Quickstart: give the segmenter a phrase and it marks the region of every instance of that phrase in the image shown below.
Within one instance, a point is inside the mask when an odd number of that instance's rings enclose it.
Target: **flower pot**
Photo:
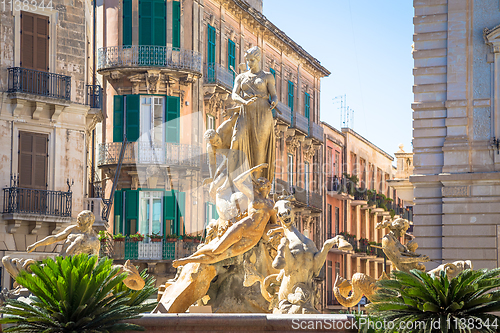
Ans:
[[[169,242],[175,242],[178,240],[175,238],[167,238],[166,241]]]
[[[114,241],[118,242],[122,242],[126,239],[124,238],[115,238]]]
[[[144,238],[143,237],[137,238],[139,237],[133,237],[135,238],[131,238],[130,237],[131,241],[138,242],[143,241]]]
[[[184,242],[191,242],[191,243],[195,240],[191,239],[184,239]]]
[[[161,242],[162,240],[162,238],[150,238],[151,242]]]
[[[101,244],[102,243],[106,243],[107,239],[100,239]]]

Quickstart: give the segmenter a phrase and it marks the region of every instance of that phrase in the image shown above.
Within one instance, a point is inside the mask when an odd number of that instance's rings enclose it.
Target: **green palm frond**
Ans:
[[[422,328],[413,328],[407,332],[454,332],[500,332],[500,318],[490,312],[500,311],[500,268],[490,270],[484,269],[475,271],[468,269],[449,281],[444,271],[434,275],[417,270],[413,270],[409,273],[398,271],[392,271],[392,280],[377,281],[378,290],[371,298],[372,302],[366,307],[370,315],[394,324],[395,329],[388,329],[384,332],[403,332],[399,324],[408,325],[412,323],[422,323]],[[458,323],[474,323],[475,330],[470,330],[471,325],[460,327]],[[440,322],[439,329],[433,329],[432,323]],[[479,328],[481,323],[490,325],[483,325]]]
[[[7,300],[0,310],[5,316],[0,323],[17,324],[4,330],[4,332],[112,332],[128,330],[144,330],[140,326],[121,322],[130,319],[139,318],[141,313],[148,312],[152,310],[157,303],[145,301],[156,292],[153,278],[143,272],[142,276],[146,278],[146,285],[144,289],[137,291],[129,290],[123,283],[126,273],[118,274],[119,268],[113,267],[112,260],[105,258],[98,260],[97,256],[90,256],[83,254],[78,256],[43,260],[43,263],[36,263],[31,266],[32,274],[22,271],[16,279],[18,283],[29,289],[32,294],[30,305],[16,300]]]

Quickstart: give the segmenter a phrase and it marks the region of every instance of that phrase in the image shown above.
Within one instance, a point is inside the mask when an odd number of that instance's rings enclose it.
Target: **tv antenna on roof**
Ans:
[[[342,95],[340,95],[333,98],[334,103],[339,103],[340,101],[340,127],[342,128],[346,127],[347,128],[353,128],[354,126],[354,110],[350,108],[347,104],[346,99],[346,94]]]

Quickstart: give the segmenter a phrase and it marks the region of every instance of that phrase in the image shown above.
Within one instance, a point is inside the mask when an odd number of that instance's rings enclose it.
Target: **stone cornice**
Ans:
[[[309,65],[314,69],[320,73],[322,77],[328,76],[332,73],[321,65],[319,61],[312,56],[271,22],[261,13],[252,7],[246,2],[242,0],[216,0],[219,2],[230,12],[236,17],[248,16],[244,18],[247,22],[252,21],[258,25],[257,27],[253,24],[251,24],[255,29],[264,32],[269,32],[278,40],[295,52],[301,57],[306,59]],[[274,45],[279,48],[280,45]]]

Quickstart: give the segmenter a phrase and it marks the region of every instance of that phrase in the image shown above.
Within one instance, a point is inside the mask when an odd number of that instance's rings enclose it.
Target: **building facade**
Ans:
[[[325,218],[326,224],[323,231],[327,238],[332,238],[339,234],[343,235],[352,245],[353,251],[346,251],[333,248],[328,255],[326,265],[326,278],[324,288],[324,312],[332,312],[342,308],[333,295],[333,287],[337,274],[348,280],[356,273],[362,273],[378,279],[384,270],[389,274],[391,267],[391,262],[385,259],[381,248],[381,242],[387,231],[376,229],[377,223],[402,217],[411,221],[412,217],[406,202],[400,198],[397,192],[389,183],[399,171],[392,165],[394,158],[348,127],[340,131],[323,122],[325,137],[324,160],[326,176],[325,191]],[[406,240],[402,239],[403,245]]]
[[[55,0],[40,6],[8,4],[0,14],[0,29],[2,37],[0,43],[0,181],[3,189],[0,194],[3,205],[0,220],[0,256],[25,252],[27,246],[48,235],[54,234],[74,221],[77,214],[87,206],[88,175],[86,167],[90,148],[89,142],[94,128],[101,118],[101,109],[99,103],[99,91],[93,85],[87,69],[92,58],[88,58],[89,24],[87,12],[91,9],[90,2]],[[52,252],[58,252],[59,247],[54,245],[43,247],[30,257],[42,258]],[[12,282],[8,274],[2,271],[2,287],[10,288]]]
[[[420,252],[429,256],[434,261],[427,263],[427,268],[431,268],[443,262],[471,259],[475,268],[494,268],[500,265],[498,252],[500,207],[500,160],[498,139],[500,135],[499,72],[499,34],[500,14],[498,1],[490,0],[478,2],[464,0],[450,1],[414,1],[415,12],[414,23],[414,75],[413,132],[414,174],[410,179],[414,186],[415,206],[415,235],[418,240]]]
[[[173,275],[171,260],[189,254],[198,244],[184,242],[192,237],[203,236],[206,225],[218,216],[203,180],[210,177],[203,134],[209,129],[216,129],[229,115],[225,113],[232,105],[231,94],[235,76],[243,69],[245,50],[258,45],[262,51],[261,68],[274,74],[279,104],[274,112],[276,141],[276,162],[273,195],[294,194],[298,223],[310,237],[319,239],[323,198],[320,192],[321,174],[318,168],[323,135],[319,120],[320,79],[330,74],[321,64],[262,15],[262,1],[212,1],[185,0],[181,1],[105,0],[99,12],[100,29],[103,33],[98,52],[98,71],[103,81],[105,122],[97,142],[98,156],[97,170],[105,181],[104,209],[109,211],[110,231],[115,234],[160,234],[164,239],[156,244],[147,237],[141,242],[126,241],[113,249],[115,258],[133,260],[137,264],[150,267],[160,284]],[[167,234],[179,237],[176,242],[166,241]]]

